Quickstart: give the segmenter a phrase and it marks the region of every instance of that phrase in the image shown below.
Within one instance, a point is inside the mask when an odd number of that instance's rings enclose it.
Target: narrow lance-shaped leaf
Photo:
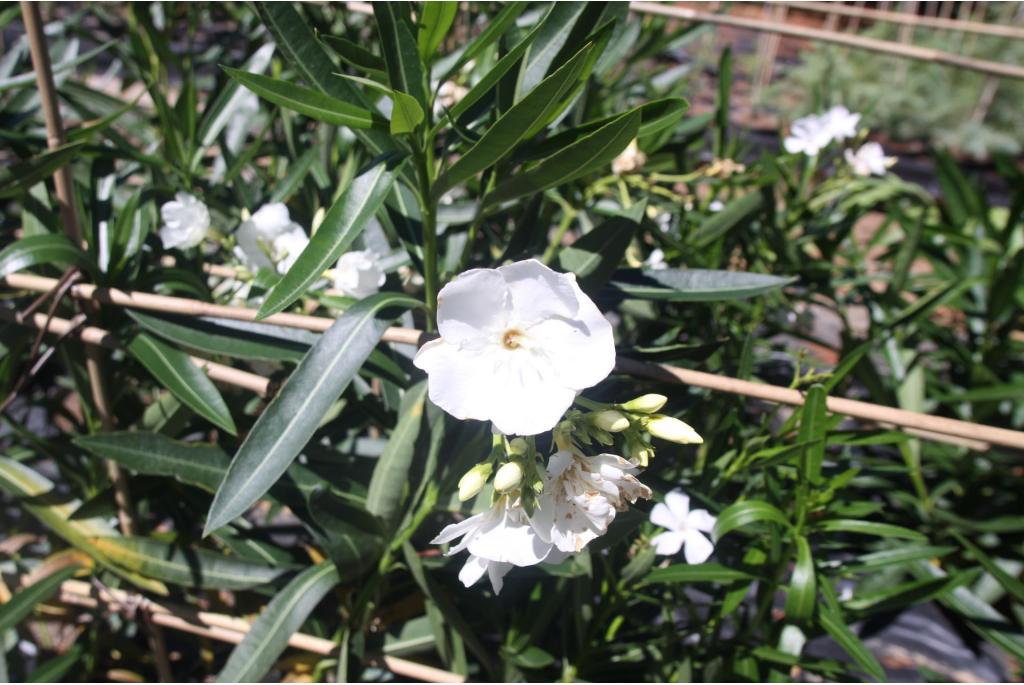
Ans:
[[[439,80],[443,81],[450,78],[464,65],[478,56],[505,33],[515,22],[517,18],[528,6],[528,2],[517,1],[505,4],[501,9],[487,24],[480,33],[466,45],[454,60],[445,60],[444,69],[444,77]]]
[[[414,97],[401,91],[390,88],[371,79],[343,74],[338,74],[338,76],[361,84],[385,94],[392,100],[392,110],[389,130],[394,135],[412,132],[424,120],[424,111]]]
[[[474,145],[439,178],[433,190],[435,197],[439,197],[450,188],[464,181],[497,162],[513,151],[515,147],[537,123],[547,120],[555,114],[563,96],[577,80],[593,46],[588,45],[562,66],[495,122]]]
[[[100,458],[110,459],[134,471],[148,475],[172,476],[182,482],[214,492],[221,481],[229,463],[228,456],[217,446],[203,443],[193,444],[176,441],[162,434],[138,431],[95,434],[75,438],[75,444]]]
[[[571,33],[576,22],[585,11],[587,2],[556,2],[550,4],[548,11],[540,22],[540,31],[524,59],[517,79],[516,94],[518,100],[542,81]]]
[[[485,204],[493,205],[532,193],[540,192],[550,187],[571,181],[595,170],[606,166],[635,138],[640,122],[640,113],[635,111],[623,115],[544,160],[529,170],[515,175],[498,185],[485,199]]]
[[[217,682],[260,682],[285,649],[291,636],[301,628],[303,624],[322,599],[338,581],[338,573],[332,562],[323,562],[306,570],[294,578],[267,606],[240,643],[233,650],[226,664],[217,677]]]
[[[802,470],[804,476],[811,484],[818,484],[822,481],[821,474],[825,451],[825,441],[827,394],[821,385],[815,384],[807,392],[801,414],[801,423],[797,440],[808,445],[803,449]]]
[[[71,265],[90,270],[90,261],[86,254],[65,236],[56,234],[50,234],[25,237],[12,243],[0,251],[0,277],[35,266],[43,265],[62,266]]]
[[[713,214],[698,227],[692,238],[691,242],[698,247],[708,245],[738,226],[743,225],[754,217],[763,205],[763,195],[759,192],[750,192],[730,202],[720,211]]]
[[[393,89],[410,95],[418,101],[425,112],[428,107],[426,92],[426,77],[408,15],[408,7],[402,3],[385,3],[374,3],[373,9],[382,46],[382,53],[389,77],[390,85]]]
[[[424,408],[426,400],[426,382],[422,381],[405,392],[399,412],[399,420],[389,439],[387,444],[374,469],[367,494],[366,503],[366,510],[386,521],[392,521],[398,512],[399,507],[406,494],[408,483],[408,475],[423,420]]]
[[[385,308],[418,306],[418,301],[390,293],[382,293],[358,302],[341,316],[302,360],[281,391],[256,422],[237,453],[214,499],[205,528],[206,535],[238,516],[265,494],[284,472],[313,435],[329,408],[345,389],[377,344],[388,324],[378,317]]]
[[[816,580],[814,564],[809,544],[804,536],[796,536],[796,543],[797,551],[796,562],[792,572],[785,605],[785,613],[788,620],[799,624],[809,619],[813,613],[816,597]]]
[[[174,343],[213,354],[245,359],[252,359],[272,361],[299,361],[319,336],[311,332],[268,324],[209,317],[189,317],[169,315],[158,315],[127,309],[126,314],[149,331]]]
[[[716,302],[749,297],[777,290],[794,282],[796,278],[746,272],[697,269],[673,269],[651,270],[626,269],[617,271],[610,284],[611,288],[623,297],[645,299],[684,302]]]
[[[258,313],[259,320],[281,311],[300,297],[310,285],[322,277],[324,271],[334,264],[344,251],[350,246],[377,211],[390,191],[396,175],[387,170],[386,164],[380,163],[355,179],[331,207],[320,226],[294,264],[268,294]]]
[[[168,390],[187,406],[206,419],[234,435],[237,429],[229,410],[216,386],[192,361],[189,355],[145,333],[138,333],[127,346],[128,351]]]
[[[422,4],[417,41],[420,57],[427,63],[448,32],[456,16],[458,9],[458,2],[452,1],[435,1]]]
[[[222,66],[231,77],[256,94],[274,104],[326,123],[339,126],[346,126],[354,129],[378,127],[383,129],[387,126],[386,121],[369,110],[352,105],[315,90],[286,81]]]
[[[713,533],[713,537],[716,541],[732,531],[756,523],[765,522],[777,524],[787,528],[791,525],[785,515],[776,507],[768,502],[757,500],[748,500],[735,503],[723,511],[717,518]]]
[[[18,591],[6,602],[0,605],[0,635],[17,626],[23,619],[29,615],[38,604],[46,600],[58,590],[63,582],[71,578],[78,569],[78,566],[66,566]]]
[[[622,217],[612,217],[582,236],[570,246],[563,248],[559,254],[559,264],[563,270],[575,273],[583,289],[589,292],[593,292],[601,288],[607,281],[621,260],[638,227],[635,221]]]
[[[80,149],[85,141],[65,145],[45,152],[34,158],[20,162],[11,166],[0,168],[0,199],[14,197],[22,191],[51,176],[55,170],[67,163],[80,153]]]

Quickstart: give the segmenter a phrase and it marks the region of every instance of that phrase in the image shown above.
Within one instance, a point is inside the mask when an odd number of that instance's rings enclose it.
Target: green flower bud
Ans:
[[[459,501],[465,501],[470,499],[477,495],[486,483],[492,471],[492,467],[490,463],[481,463],[476,465],[463,475],[458,484]]]
[[[523,472],[522,467],[515,461],[505,463],[500,467],[495,475],[494,484],[495,490],[500,493],[504,493],[519,487],[523,478]]]
[[[652,414],[660,410],[665,404],[668,398],[664,395],[651,393],[640,396],[623,404],[619,405],[622,409],[631,412],[646,414]]]
[[[620,412],[613,410],[606,410],[591,414],[590,417],[595,426],[603,430],[611,433],[615,433],[623,431],[629,428],[630,424],[629,419]]]
[[[645,427],[652,436],[680,444],[703,444],[703,439],[692,427],[680,420],[673,417],[662,415],[654,415],[645,422]]]
[[[509,454],[518,456],[526,454],[529,450],[529,446],[525,439],[518,437],[510,441],[508,450]]]

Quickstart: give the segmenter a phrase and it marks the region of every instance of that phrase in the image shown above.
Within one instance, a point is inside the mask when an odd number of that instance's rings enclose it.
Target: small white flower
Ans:
[[[379,292],[380,287],[384,285],[386,276],[373,252],[369,251],[351,251],[344,254],[339,260],[334,270],[334,287],[343,294],[350,297],[361,299]]]
[[[165,249],[181,248],[186,249],[199,245],[205,237],[210,226],[210,217],[208,209],[204,203],[194,196],[183,192],[177,192],[174,200],[163,204],[160,211],[163,225],[159,232],[159,236]]]
[[[472,586],[487,572],[496,594],[502,589],[504,575],[514,566],[531,566],[547,560],[561,560],[561,555],[552,555],[554,549],[551,543],[543,541],[531,524],[518,499],[512,500],[509,495],[502,495],[488,511],[473,516],[461,522],[447,526],[430,544],[443,544],[461,537],[461,541],[449,549],[447,557],[466,550],[471,554],[458,577],[466,587]]]
[[[669,268],[665,258],[663,250],[656,247],[644,261],[644,266],[649,269],[654,270],[659,270]]]
[[[428,373],[428,389],[430,400],[458,419],[490,420],[503,434],[534,435],[552,429],[572,404],[577,393],[604,380],[616,364],[612,328],[591,299],[580,290],[573,274],[558,274],[536,260],[525,260],[494,269],[473,269],[456,277],[441,290],[438,299],[438,326],[441,337],[422,346],[413,363]]]
[[[659,555],[675,555],[685,546],[684,553],[687,564],[703,564],[711,555],[714,548],[712,543],[704,533],[709,533],[713,530],[716,520],[707,510],[699,509],[691,511],[689,507],[689,497],[678,489],[670,492],[665,496],[665,502],[656,504],[651,512],[649,521],[668,530],[655,536],[651,541]]]
[[[646,163],[647,159],[645,153],[640,150],[638,146],[638,141],[634,138],[629,144],[617,157],[613,159],[611,166],[613,174],[620,175],[637,172]]]
[[[829,133],[831,140],[841,142],[849,138],[855,138],[857,131],[857,127],[861,118],[859,113],[850,112],[845,106],[838,105],[832,107],[822,115],[824,122],[824,126]]]
[[[265,204],[247,220],[241,224],[236,233],[239,257],[251,268],[276,268],[277,272],[283,274],[292,266],[309,243],[309,239],[302,227],[291,220],[287,207],[282,203]]]
[[[831,142],[831,132],[823,118],[816,115],[809,115],[796,120],[791,124],[790,133],[784,140],[784,147],[786,151],[793,154],[800,153],[810,156],[815,156]]]
[[[634,476],[639,470],[628,461],[615,455],[605,453],[590,458],[566,449],[550,456],[545,485],[532,521],[542,539],[549,540],[558,550],[568,553],[580,552],[590,541],[606,533],[617,512],[627,510],[627,503],[633,503],[639,498],[650,499],[651,491]]]
[[[883,148],[879,143],[872,141],[864,144],[855,152],[849,149],[844,152],[845,158],[854,173],[859,176],[882,175],[886,174],[886,169],[895,164],[897,158],[885,156]]]
[[[718,212],[724,209],[724,205],[721,201],[717,200],[713,200],[713,201],[709,203],[708,207],[709,211],[714,212]]]

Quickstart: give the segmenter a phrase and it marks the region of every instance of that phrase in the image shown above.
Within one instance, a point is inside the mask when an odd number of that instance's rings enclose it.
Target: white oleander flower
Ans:
[[[287,207],[282,203],[270,203],[263,206],[239,226],[236,235],[239,256],[251,268],[276,268],[277,272],[283,274],[287,272],[308,244],[309,239],[302,227],[291,220]]]
[[[790,133],[784,140],[784,147],[786,151],[793,154],[800,153],[810,156],[815,156],[832,141],[831,131],[823,116],[809,115],[796,120],[791,124]]]
[[[580,290],[573,274],[559,274],[532,258],[495,269],[474,269],[461,274],[443,288],[438,297],[438,326],[441,337],[425,344],[417,353],[413,363],[428,373],[428,391],[430,400],[458,419],[492,420],[495,428],[503,434],[534,435],[552,429],[573,402],[577,393],[604,380],[615,366],[615,352],[612,328],[591,299]]]
[[[659,555],[675,555],[683,548],[687,563],[698,564],[705,562],[713,552],[714,546],[705,533],[711,533],[717,520],[705,509],[690,510],[689,497],[678,489],[670,492],[665,496],[665,502],[656,504],[652,509],[650,516],[651,522],[668,530],[655,536],[651,541]]]
[[[587,457],[569,450],[561,450],[549,458],[545,486],[532,519],[533,525],[542,539],[550,541],[558,550],[568,553],[580,552],[590,541],[606,533],[617,512],[627,510],[627,503],[633,503],[640,498],[649,499],[652,491],[634,477],[638,470],[633,464],[619,456],[608,454]]]
[[[884,175],[887,169],[896,163],[896,158],[886,156],[882,147],[879,143],[872,141],[864,144],[855,152],[849,149],[844,152],[845,158],[854,173],[859,176]]]
[[[174,200],[163,204],[160,210],[163,225],[159,231],[159,236],[165,249],[181,248],[186,249],[199,245],[205,237],[210,226],[210,217],[208,209],[204,203],[194,196],[183,192],[177,192]]]
[[[655,247],[644,261],[643,266],[652,270],[659,270],[669,268],[665,258],[663,250]]]
[[[373,251],[350,251],[341,256],[334,270],[334,287],[346,296],[361,299],[379,292],[380,287],[384,285],[386,277]]]
[[[847,139],[856,137],[857,127],[861,118],[861,114],[851,112],[844,106],[838,105],[832,107],[822,115],[824,128],[828,131],[831,140],[841,142]]]
[[[646,163],[647,159],[646,154],[639,149],[637,139],[634,138],[625,149],[618,156],[613,159],[611,166],[613,174],[620,175],[637,172]]]
[[[461,537],[461,541],[449,549],[447,557],[467,549],[470,555],[459,575],[459,579],[467,587],[474,584],[487,572],[495,593],[499,593],[502,588],[504,575],[515,566],[531,566],[547,560],[555,561],[565,558],[555,552],[552,544],[541,539],[518,500],[509,495],[502,495],[488,511],[473,516],[461,522],[447,526],[432,540],[430,544],[443,544]]]

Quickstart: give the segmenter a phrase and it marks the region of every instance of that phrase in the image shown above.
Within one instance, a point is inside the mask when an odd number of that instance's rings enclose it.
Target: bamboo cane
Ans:
[[[792,7],[812,11],[905,25],[1018,39],[1024,38],[1024,28],[972,20],[951,19],[884,10],[855,7],[839,2],[821,2],[805,0],[795,0],[789,3]]]
[[[987,443],[1024,450],[1024,432],[1011,430],[841,398],[829,397],[827,403],[829,411],[877,423],[912,429],[924,438],[934,433],[979,443]],[[665,365],[642,362],[619,356],[617,370],[621,373],[670,382],[680,382],[696,387],[796,406],[803,405],[803,394],[797,390]],[[96,295],[99,301],[128,306],[176,313],[195,314],[193,310],[198,305],[217,307],[218,315],[231,314],[227,318],[253,320],[257,310],[206,304],[195,300],[103,289],[84,284],[72,286],[70,292],[73,297],[90,298]],[[56,280],[27,274],[12,274],[0,280],[8,287],[42,291],[54,287]],[[428,337],[425,332],[414,329],[391,327],[381,336],[384,341],[420,346]],[[324,330],[332,323],[331,319],[289,313],[286,324],[268,317],[267,321],[312,330]]]
[[[912,45],[901,45],[895,42],[857,35],[852,35],[741,17],[709,13],[693,9],[652,2],[633,1],[630,6],[632,11],[671,17],[685,20],[730,26],[757,31],[763,31],[812,40],[834,43],[840,45],[976,71],[983,73],[1019,79],[1024,79],[1024,67],[958,55],[927,47]]]
[[[172,629],[199,635],[220,641],[238,644],[251,629],[251,623],[244,619],[222,614],[197,610],[169,603],[159,603],[139,594],[111,588],[97,589],[85,581],[69,580],[62,584],[59,598],[63,603],[94,609],[103,606],[113,611],[120,611],[133,607],[148,613],[158,625]],[[464,682],[464,677],[458,674],[385,654],[382,660],[385,666],[395,674],[423,682]],[[294,648],[325,656],[335,654],[336,646],[333,641],[301,633],[294,633],[289,638],[288,645]]]

